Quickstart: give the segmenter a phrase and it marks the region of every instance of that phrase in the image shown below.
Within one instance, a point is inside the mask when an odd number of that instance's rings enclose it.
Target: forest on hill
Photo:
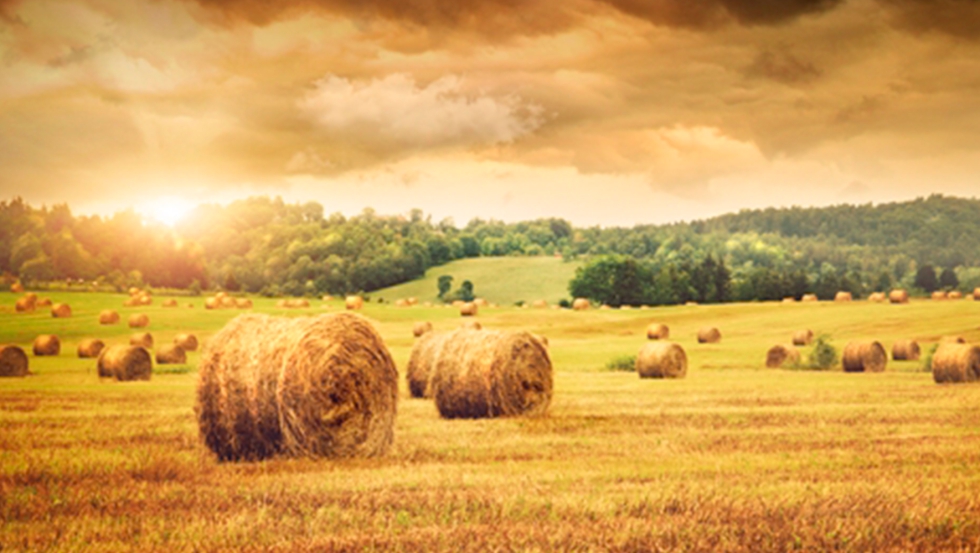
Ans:
[[[907,202],[826,207],[750,210],[694,222],[609,228],[576,227],[564,219],[552,218],[512,223],[475,219],[460,227],[451,220],[435,221],[417,209],[406,215],[384,216],[367,209],[357,216],[327,215],[324,206],[315,202],[288,204],[279,198],[253,197],[226,205],[201,204],[173,229],[144,220],[132,210],[108,216],[75,216],[67,205],[33,207],[19,198],[0,202],[0,271],[7,282],[89,281],[122,289],[131,285],[191,289],[222,289],[274,295],[309,295],[368,292],[421,277],[429,269],[457,259],[503,256],[557,256],[587,260],[569,289],[605,302],[666,304],[688,301],[767,300],[813,292],[825,297],[846,289],[859,296],[897,286],[924,291],[958,287],[967,291],[980,284],[980,200],[936,195]]]

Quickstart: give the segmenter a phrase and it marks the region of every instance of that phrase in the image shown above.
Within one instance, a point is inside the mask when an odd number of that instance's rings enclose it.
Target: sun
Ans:
[[[140,210],[147,218],[152,219],[170,227],[174,226],[193,209],[194,205],[190,202],[176,197],[169,196],[157,198],[152,201],[146,202],[142,205]]]

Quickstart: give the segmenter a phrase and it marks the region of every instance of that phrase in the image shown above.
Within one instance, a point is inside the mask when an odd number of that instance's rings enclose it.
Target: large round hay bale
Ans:
[[[952,290],[954,291],[950,291],[947,295],[947,298],[951,300],[958,300],[963,298],[963,293],[957,290]]]
[[[881,303],[887,300],[887,298],[884,292],[874,292],[868,296],[868,301],[877,303]]]
[[[973,295],[973,299],[976,301],[980,301],[980,287],[976,288],[975,288],[972,295]]]
[[[413,347],[406,368],[406,378],[411,397],[420,398],[432,398],[431,380],[434,370],[435,362],[437,355],[441,349],[443,340],[450,334],[429,332],[421,336]]]
[[[552,366],[547,348],[534,336],[527,332],[478,331],[460,329],[446,336],[437,355],[431,382],[433,396],[440,415],[445,418],[476,418],[544,414],[550,404],[553,386]]]
[[[166,344],[156,350],[155,355],[157,364],[185,364],[187,361],[186,353],[179,345],[171,344]]]
[[[842,359],[843,368],[845,372],[880,372],[885,370],[888,358],[887,353],[883,346],[878,341],[871,341],[869,342],[852,342],[847,344],[843,350]]]
[[[60,303],[53,306],[51,310],[51,313],[54,318],[68,318],[72,316],[72,312],[70,307],[68,304]]]
[[[889,292],[889,299],[890,303],[895,304],[904,304],[909,302],[909,295],[907,291],[903,289],[895,289]]]
[[[196,351],[199,346],[199,342],[197,338],[194,334],[184,333],[176,335],[173,343],[181,347],[185,351]]]
[[[120,319],[118,312],[111,310],[102,310],[99,315],[99,325],[113,325],[118,323]]]
[[[39,298],[36,303],[36,307],[51,307],[53,303],[51,299],[49,298]]]
[[[808,294],[804,294],[801,299],[802,302],[818,302],[818,297],[814,294],[810,293]]]
[[[572,305],[572,309],[577,311],[588,310],[590,307],[590,303],[588,299],[582,298],[574,298]]]
[[[149,326],[149,317],[145,314],[140,314],[134,314],[129,317],[128,322],[128,326],[131,328],[141,328]]]
[[[341,313],[307,318],[280,318],[251,314],[238,316],[208,341],[200,362],[196,411],[200,431],[206,445],[222,460],[255,460],[281,453],[294,456],[321,457],[364,457],[384,454],[392,444],[397,395],[397,371],[382,338],[366,319],[353,314]]]
[[[418,299],[415,297],[410,297],[406,300],[409,306],[414,306],[418,304]]]
[[[542,299],[537,300],[533,301],[531,306],[534,308],[538,308],[540,309],[549,307],[548,306],[548,302]]]
[[[169,298],[162,301],[161,306],[165,308],[174,308],[178,307],[178,303],[176,299],[172,298]]]
[[[60,341],[58,337],[54,335],[38,335],[33,344],[33,352],[35,356],[56,356],[60,354]]]
[[[119,381],[150,380],[152,372],[152,359],[150,353],[141,346],[112,345],[104,349],[97,360],[97,369],[99,377],[111,377]]]
[[[468,302],[463,304],[460,308],[460,315],[464,317],[475,316],[478,314],[478,307],[476,303],[472,302]]]
[[[220,300],[214,297],[210,297],[205,300],[205,309],[210,310],[218,309],[220,306]],[[278,302],[282,304],[282,301]]]
[[[433,326],[431,322],[425,321],[416,322],[413,326],[413,337],[420,337],[428,332],[430,332],[433,330]]]
[[[138,297],[138,305],[145,306],[152,305],[153,301],[152,297],[144,292],[143,294]]]
[[[800,359],[800,352],[792,345],[776,345],[768,350],[766,357],[766,368],[778,368],[783,366],[786,362],[795,363],[799,363]]]
[[[35,302],[30,301],[28,298],[22,298],[24,297],[18,299],[15,303],[15,311],[20,313],[29,312],[33,312],[35,309]]]
[[[394,302],[394,306],[397,307],[408,307],[409,305],[406,299],[399,299]]]
[[[19,377],[29,375],[29,360],[23,349],[15,345],[6,344],[0,346],[0,377]]]
[[[463,322],[458,328],[462,329],[475,330],[482,330],[482,325],[478,320],[470,319]]]
[[[105,345],[102,340],[95,338],[88,339],[84,339],[78,344],[77,353],[79,358],[94,358],[98,357]]]
[[[223,309],[232,309],[236,307],[236,299],[228,296],[224,296],[218,300],[219,302],[219,307]]]
[[[687,357],[685,352],[679,344],[668,342],[651,342],[643,346],[639,352],[635,364],[635,368],[640,378],[685,378],[687,369]]]
[[[236,298],[235,301],[235,306],[239,309],[249,309],[253,308],[253,303],[251,299],[247,298]]]
[[[787,304],[792,304],[796,303],[796,301],[795,297],[789,296],[791,297],[785,297],[782,299],[782,303]]]
[[[844,291],[840,291],[835,295],[834,302],[850,302],[853,298],[851,292]]]
[[[12,284],[11,283],[10,290],[12,293],[19,294],[24,292],[24,287],[19,281]]]
[[[814,334],[812,330],[808,329],[805,329],[794,332],[792,339],[793,346],[805,346],[811,344],[814,338]]]
[[[142,347],[148,349],[152,349],[154,344],[154,340],[151,333],[136,333],[131,335],[129,341],[130,345]]]
[[[893,343],[892,354],[892,359],[897,361],[900,360],[919,360],[921,353],[919,344],[913,340],[899,340]]]
[[[364,301],[362,297],[358,296],[347,296],[345,299],[345,308],[348,310],[359,310],[363,308]]]
[[[718,343],[721,339],[721,332],[716,327],[706,327],[700,329],[697,334],[697,339],[699,343]]]
[[[940,300],[945,300],[947,299],[947,295],[945,291],[941,291],[937,290],[938,291],[934,291],[931,295],[931,299],[939,301]]]
[[[669,328],[667,325],[660,323],[651,323],[646,330],[646,335],[649,340],[664,340],[669,338]]]
[[[229,295],[224,291],[220,291],[216,293],[214,297],[220,302]]]
[[[980,347],[960,344],[941,344],[933,354],[931,363],[934,381],[938,383],[950,383],[973,382],[980,380]]]

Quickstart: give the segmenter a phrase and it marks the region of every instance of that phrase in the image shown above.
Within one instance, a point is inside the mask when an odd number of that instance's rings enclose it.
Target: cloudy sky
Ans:
[[[703,217],[748,207],[892,201],[933,193],[980,196],[980,0],[295,0],[0,0],[0,200],[19,195],[35,204],[68,202],[77,213],[108,212],[131,206],[146,213],[258,194],[322,202],[328,212],[356,213],[369,206],[386,215],[420,208],[438,219],[565,217],[578,224],[626,225]]]

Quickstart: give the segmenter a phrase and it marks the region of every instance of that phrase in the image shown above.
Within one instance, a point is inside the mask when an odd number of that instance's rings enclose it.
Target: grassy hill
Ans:
[[[466,279],[472,282],[477,296],[502,305],[511,305],[518,301],[530,302],[537,299],[544,299],[551,303],[557,303],[560,299],[569,297],[568,285],[581,261],[566,262],[561,259],[549,257],[501,257],[495,258],[478,258],[455,261],[442,266],[429,269],[424,278],[373,292],[370,297],[391,300],[416,296],[421,302],[437,300],[437,279],[442,275],[454,276],[453,291]]]

